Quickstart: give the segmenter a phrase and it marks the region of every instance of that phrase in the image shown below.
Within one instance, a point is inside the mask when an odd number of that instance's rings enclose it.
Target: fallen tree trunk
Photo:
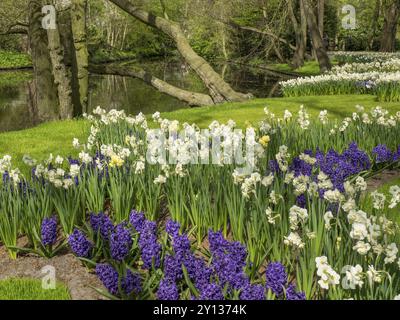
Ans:
[[[128,0],[108,0],[110,1],[135,18],[148,25],[161,31],[174,40],[178,50],[185,60],[198,75],[208,89],[214,103],[219,103],[227,101],[243,101],[250,98],[251,95],[238,92],[232,89],[210,65],[192,49],[182,30],[178,24],[174,22],[145,11],[136,7]]]
[[[152,75],[148,72],[138,67],[122,67],[110,65],[89,65],[89,70],[91,73],[112,75],[126,76],[141,79],[146,83],[154,87],[159,91],[174,97],[189,104],[189,105],[198,106],[213,105],[214,103],[213,99],[209,95],[187,91],[169,84],[166,82]]]

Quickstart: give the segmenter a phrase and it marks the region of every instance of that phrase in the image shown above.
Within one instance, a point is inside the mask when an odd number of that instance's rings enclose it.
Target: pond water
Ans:
[[[157,111],[163,112],[176,110],[182,108],[188,108],[188,105],[174,98],[159,92],[155,89],[140,80],[127,77],[104,75],[90,75],[89,112],[98,106],[108,110],[113,109],[124,109],[127,114],[136,114],[140,112],[151,114]],[[0,72],[0,132],[28,128],[36,125],[42,121],[38,116],[38,112],[29,108],[29,82],[31,77],[30,72],[25,71],[13,72]],[[278,83],[281,79],[265,70],[225,64],[214,67],[234,89],[243,92],[250,92],[256,97],[264,97],[280,95]],[[175,62],[153,62],[140,65],[158,77],[172,84],[185,89],[200,92],[207,92],[206,88],[193,72],[184,64]]]

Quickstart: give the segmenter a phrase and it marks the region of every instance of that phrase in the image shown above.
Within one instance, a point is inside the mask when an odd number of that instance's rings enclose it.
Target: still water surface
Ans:
[[[90,75],[89,112],[98,106],[107,109],[124,109],[127,114],[136,114],[140,112],[151,114],[157,111],[163,112],[176,110],[182,108],[188,108],[188,105],[174,98],[159,92],[140,80],[126,77],[107,75]],[[18,130],[34,126],[41,122],[34,110],[30,110],[28,84],[30,76],[28,71],[11,73],[0,72],[0,132],[5,131]],[[265,70],[233,65],[220,65],[215,68],[234,89],[243,92],[250,92],[257,97],[280,96],[278,83],[281,79]],[[173,62],[153,62],[140,65],[158,77],[176,86],[189,90],[206,93],[207,91],[201,81],[184,64]],[[15,78],[21,78],[17,82]]]

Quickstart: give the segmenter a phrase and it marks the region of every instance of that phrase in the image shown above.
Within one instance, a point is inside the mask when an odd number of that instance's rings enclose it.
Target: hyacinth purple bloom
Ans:
[[[175,281],[168,279],[163,278],[160,282],[159,287],[157,292],[157,296],[158,300],[179,300],[179,295],[178,288]]]
[[[93,244],[88,240],[84,234],[84,233],[77,229],[74,229],[73,233],[69,236],[68,241],[69,245],[76,256],[85,258],[89,257],[91,249],[93,248]]]
[[[293,171],[296,177],[300,175],[311,176],[312,172],[313,166],[300,159],[299,157],[295,157],[290,167],[290,170]],[[313,155],[312,151],[308,150],[307,150],[303,152],[311,157]]]
[[[240,289],[247,285],[249,281],[247,276],[244,272],[243,269],[246,265],[247,252],[245,247],[238,242],[230,242],[225,239],[224,238],[221,232],[214,232],[210,230],[208,235],[212,257],[212,268],[217,275],[220,283],[223,287],[227,284],[234,289]]]
[[[164,278],[173,281],[175,281],[182,278],[183,274],[181,264],[176,257],[170,255],[166,255],[164,259]]]
[[[294,284],[290,284],[286,290],[286,299],[289,300],[306,300],[305,293],[303,292],[298,292],[296,291],[296,287]]]
[[[98,214],[93,214],[93,212],[90,216],[90,223],[93,230],[96,233],[100,232],[101,237],[105,240],[108,240],[110,235],[112,232],[114,228],[113,222],[111,220],[107,215],[101,212]]]
[[[302,195],[297,196],[296,201],[296,203],[299,207],[304,208],[306,207],[306,198],[305,194],[300,194]]]
[[[121,223],[116,227],[114,232],[110,236],[110,248],[111,256],[114,260],[118,261],[122,261],[128,254],[132,246],[133,242],[130,231],[129,229],[125,228],[125,224]]]
[[[57,238],[57,221],[56,216],[53,216],[49,218],[44,218],[41,225],[41,240],[42,244],[46,246],[48,245],[52,245],[56,242]]]
[[[277,262],[273,262],[268,265],[266,269],[266,286],[267,290],[269,289],[278,297],[282,295],[283,291],[283,290],[286,286],[287,282],[287,276],[285,268],[281,263]]]
[[[157,238],[156,223],[151,221],[146,220],[143,225],[140,229],[139,236],[139,247],[141,251],[141,256],[143,263],[143,268],[148,269],[152,268],[153,262],[156,269],[160,266],[161,246],[158,242]]]
[[[171,236],[174,238],[178,236],[179,235],[180,225],[180,224],[171,220],[168,220],[166,224],[166,232]]]
[[[372,154],[374,154],[376,158],[376,162],[378,163],[389,162],[393,160],[393,156],[392,152],[386,145],[382,144],[381,144],[377,146],[372,150]]]
[[[134,274],[128,269],[124,278],[120,279],[118,273],[111,265],[107,264],[97,264],[95,270],[96,274],[100,280],[109,292],[114,295],[117,296],[119,292],[119,280],[120,282],[120,286],[125,294],[130,294],[134,292],[136,293],[140,292],[141,288],[141,282],[140,278],[138,274]]]
[[[122,282],[122,288],[126,294],[136,293],[136,294],[140,292],[141,290],[141,280],[139,274],[135,273],[133,273],[128,269],[126,273],[126,275]]]
[[[218,285],[214,283],[213,283],[206,285],[203,289],[200,294],[200,300],[224,300],[224,296],[222,290],[222,288]]]
[[[331,149],[325,154],[318,149],[315,156],[317,160],[317,165],[322,172],[329,176],[334,188],[344,193],[344,183],[347,178],[360,172],[369,169],[371,166],[370,160],[368,156],[365,152],[360,150],[355,142],[349,144],[349,146],[342,154],[338,154],[335,150]]]
[[[249,284],[245,286],[244,286],[240,295],[240,299],[243,300],[265,300],[265,288],[261,285],[253,285]]]
[[[396,162],[400,160],[400,145],[399,145],[396,152],[395,152],[393,157],[393,161]]]
[[[146,220],[143,212],[139,212],[135,210],[132,210],[130,214],[129,220],[131,224],[135,229],[136,231],[140,233],[143,228],[145,221]]]

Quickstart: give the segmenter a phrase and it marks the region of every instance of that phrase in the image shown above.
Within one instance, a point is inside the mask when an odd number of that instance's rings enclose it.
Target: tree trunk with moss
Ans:
[[[135,6],[129,0],[108,0],[110,1],[135,18],[148,25],[161,31],[170,37],[175,43],[178,50],[185,60],[198,75],[208,89],[214,103],[220,103],[228,101],[243,101],[250,98],[251,95],[238,92],[232,89],[210,65],[206,60],[201,57],[193,50],[179,25],[176,23],[143,10]]]
[[[41,11],[42,7],[38,1],[32,0],[29,3],[29,20],[28,33],[30,52],[32,59],[34,77],[32,81],[29,85],[29,92],[31,108],[37,115],[39,121],[44,121],[57,119],[59,116],[59,107],[57,93],[57,89],[54,82],[54,78],[52,72],[52,66],[49,54],[46,30],[42,28],[41,21],[43,16]]]
[[[56,29],[47,29],[48,47],[52,65],[52,71],[55,83],[57,87],[58,96],[60,109],[60,116],[62,119],[71,118],[73,115],[72,92],[70,78],[67,68],[64,62],[64,54],[63,47],[61,43],[58,26],[56,23]]]
[[[87,112],[88,96],[89,75],[88,70],[88,54],[87,43],[86,20],[87,0],[72,0],[71,15],[71,23],[75,54],[77,73],[77,77],[79,89],[80,104],[80,108],[83,112]]]

